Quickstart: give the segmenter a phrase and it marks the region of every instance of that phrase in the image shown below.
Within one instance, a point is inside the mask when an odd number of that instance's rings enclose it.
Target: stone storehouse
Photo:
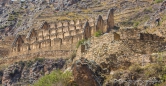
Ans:
[[[28,35],[19,35],[19,34],[16,36],[14,41],[12,45],[12,49],[9,56],[11,57],[23,55],[27,55],[35,53],[45,52],[60,51],[70,52],[71,51],[76,50],[76,46],[79,41],[83,39],[87,39],[94,35],[94,34],[96,31],[100,31],[103,33],[105,33],[113,29],[114,25],[113,11],[114,10],[110,9],[106,20],[103,20],[102,16],[99,15],[96,21],[95,18],[91,18],[88,20],[82,20],[72,21],[74,20],[68,21],[60,21],[55,23],[51,23],[43,22],[40,28],[36,29],[37,28],[33,28],[26,34]],[[105,21],[107,22],[104,22]]]
[[[105,33],[109,32],[112,34],[112,38],[109,39],[117,41],[122,40],[132,40],[145,41],[142,43],[146,43],[146,41],[153,41],[151,42],[158,41],[164,41],[164,38],[156,35],[155,34],[141,33],[139,29],[128,29],[112,30],[114,27],[113,9],[110,9],[106,20],[103,20],[102,16],[100,14],[96,20],[94,19],[96,18],[91,18],[88,20],[80,20],[72,21],[74,20],[68,21],[61,21],[54,23],[50,23],[44,22],[42,23],[40,28],[36,29],[37,28],[33,28],[26,34],[28,35],[17,35],[12,45],[12,48],[9,55],[11,57],[24,56],[25,58],[27,54],[29,58],[30,57],[33,56],[33,57],[40,56],[44,56],[65,57],[69,57],[72,52],[76,50],[76,46],[79,41],[83,39],[87,39],[92,37],[95,33],[96,32],[100,31],[101,33]],[[83,48],[86,46],[82,46]]]

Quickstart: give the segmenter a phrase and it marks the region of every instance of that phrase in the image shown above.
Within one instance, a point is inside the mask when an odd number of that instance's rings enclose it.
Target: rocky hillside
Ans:
[[[150,29],[155,29],[147,32],[156,33],[158,33],[154,31],[157,30],[158,32],[158,28],[162,29],[164,27],[165,23],[165,4],[164,0],[135,0],[137,1],[129,0],[106,0],[102,1],[98,0],[72,0],[66,1],[64,0],[60,2],[56,1],[57,2],[50,2],[50,4],[48,4],[44,2],[39,2],[35,4],[32,2],[22,3],[19,8],[17,7],[13,4],[9,5],[9,7],[5,7],[1,10],[3,10],[2,17],[2,23],[1,30],[4,31],[3,29],[8,28],[10,29],[5,31],[5,34],[2,33],[2,37],[10,35],[19,33],[24,34],[26,34],[29,29],[32,28],[38,28],[40,24],[42,21],[55,22],[63,20],[64,20],[87,19],[91,17],[97,18],[98,14],[106,17],[107,12],[110,8],[114,8],[115,10],[115,23],[122,28],[128,27],[129,28],[134,27],[138,27]],[[15,7],[10,10],[9,10],[11,7]],[[8,13],[10,15],[5,15]],[[162,23],[162,25],[158,24]],[[147,31],[146,29],[145,32]]]
[[[42,76],[45,75],[49,74],[52,70],[56,70],[60,69],[65,68],[65,66],[66,60],[62,59],[58,59],[56,60],[50,59],[38,58],[32,61],[22,61],[14,63],[8,67],[3,70],[1,70],[0,74],[1,78],[0,76],[1,84],[3,84],[5,86],[19,86],[26,85],[24,86],[32,84]]]
[[[63,0],[60,2],[35,2],[38,3],[34,5],[34,2],[30,3],[24,3],[20,8],[9,10],[10,15],[9,13],[6,17],[7,11],[3,14],[1,18],[8,22],[10,21],[11,24],[9,28],[1,28],[0,38],[5,45],[0,45],[0,57],[1,62],[3,63],[4,60],[10,60],[6,58],[6,56],[10,47],[9,45],[13,38],[9,36],[15,34],[13,33],[26,34],[32,28],[38,28],[42,21],[53,22],[71,20],[82,19],[97,18],[98,15],[102,15],[105,20],[108,9],[112,8],[115,9],[115,27],[111,32],[103,34],[98,33],[96,37],[92,37],[88,40],[82,40],[78,49],[77,53],[73,53],[70,58],[66,59],[59,57],[59,59],[53,57],[50,59],[46,57],[44,58],[34,58],[24,59],[27,61],[21,61],[16,58],[11,61],[16,63],[11,63],[0,64],[0,84],[7,86],[25,86],[29,85],[42,86],[47,86],[48,84],[51,86],[165,86],[166,76],[166,55],[165,40],[162,41],[154,40],[122,39],[112,40],[114,32],[121,33],[117,31],[119,30],[126,33],[128,29],[133,30],[137,30],[143,33],[152,34],[147,36],[154,39],[153,33],[162,38],[166,36],[166,32],[165,28],[166,24],[166,0]],[[85,45],[85,51],[81,53],[81,45]],[[71,73],[65,75],[67,70]],[[61,72],[54,71],[59,69]],[[122,38],[126,36],[120,35]],[[9,7],[4,7],[5,10]],[[9,40],[7,40],[7,36]]]

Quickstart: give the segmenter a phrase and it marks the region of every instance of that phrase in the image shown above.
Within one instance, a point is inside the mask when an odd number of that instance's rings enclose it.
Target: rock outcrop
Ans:
[[[166,0],[162,3],[162,4],[160,8],[160,11],[162,11],[166,9]]]
[[[91,62],[86,59],[82,58],[81,59],[76,61],[73,65],[72,72],[73,70],[74,79],[79,86],[102,86],[102,84],[104,80],[103,76],[102,78],[100,74],[101,73],[101,69],[100,66],[98,66],[95,62]]]
[[[32,62],[34,61],[21,62],[23,61],[14,64],[10,66],[4,70],[2,80],[2,84],[5,86],[11,86],[16,85],[16,86],[20,85],[31,84],[35,82],[37,80],[42,76],[46,74],[48,74],[52,71],[56,69],[62,69],[65,63],[65,60],[61,59],[57,60],[45,59],[37,59],[39,60]]]

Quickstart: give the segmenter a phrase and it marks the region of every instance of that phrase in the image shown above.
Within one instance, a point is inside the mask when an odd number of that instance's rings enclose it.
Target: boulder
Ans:
[[[98,65],[93,62],[91,62],[84,58],[80,58],[82,59],[75,61],[75,63],[73,65],[72,69],[75,82],[80,86],[102,86],[104,78],[100,76],[101,69]]]

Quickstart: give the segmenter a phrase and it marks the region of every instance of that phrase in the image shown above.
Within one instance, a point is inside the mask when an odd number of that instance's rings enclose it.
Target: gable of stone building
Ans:
[[[24,41],[21,36],[22,35],[17,35],[13,43],[12,42],[12,46],[20,45],[24,43]]]
[[[49,29],[50,26],[49,25],[47,22],[43,22],[40,27],[39,29]]]
[[[36,31],[33,29],[31,29],[28,33],[26,37],[28,39],[33,38],[31,37],[36,37],[37,35]]]
[[[108,12],[107,19],[107,25],[108,31],[107,32],[114,28],[114,9],[111,8]]]

